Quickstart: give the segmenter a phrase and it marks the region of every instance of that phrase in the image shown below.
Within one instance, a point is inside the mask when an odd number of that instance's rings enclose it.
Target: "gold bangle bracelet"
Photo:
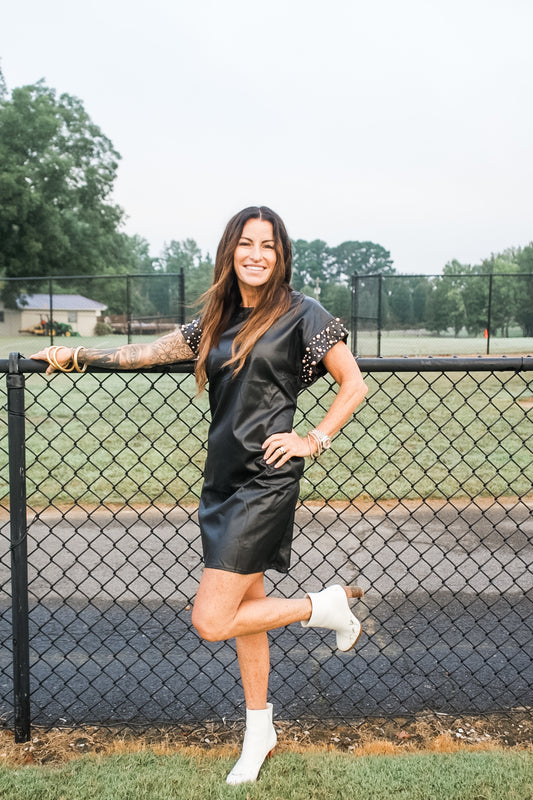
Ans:
[[[59,363],[57,359],[57,353],[61,346],[50,346],[47,350],[47,358],[50,364],[57,370],[63,372],[70,372],[74,370],[74,363],[72,363],[68,366],[64,366]]]
[[[80,369],[78,361],[79,352],[83,348],[80,346],[74,350],[73,357],[73,365],[76,372],[81,373],[85,372],[87,368],[87,364],[86,361]]]

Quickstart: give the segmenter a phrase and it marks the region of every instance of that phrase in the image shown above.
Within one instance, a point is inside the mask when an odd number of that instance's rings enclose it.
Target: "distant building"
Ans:
[[[106,309],[106,305],[80,295],[62,294],[52,294],[53,321],[57,323],[66,323],[70,325],[73,332],[78,333],[82,336],[92,336],[99,317]],[[32,294],[21,296],[17,301],[17,309],[7,309],[0,301],[0,336],[16,336],[19,332],[30,330],[42,322],[48,322],[50,318],[50,294]]]

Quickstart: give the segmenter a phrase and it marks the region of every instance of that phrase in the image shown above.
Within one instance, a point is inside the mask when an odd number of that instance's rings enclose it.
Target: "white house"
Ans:
[[[52,294],[53,321],[70,324],[73,331],[83,336],[92,336],[98,317],[107,309],[106,305],[80,295],[64,294]],[[22,295],[17,301],[17,309],[8,309],[0,302],[0,336],[15,336],[20,332],[30,329],[50,319],[50,294],[45,294]]]

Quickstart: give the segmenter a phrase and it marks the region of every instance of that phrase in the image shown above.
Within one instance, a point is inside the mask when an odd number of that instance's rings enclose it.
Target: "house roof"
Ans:
[[[89,310],[104,311],[107,307],[106,305],[81,295],[67,294],[52,294],[52,305],[54,310],[82,311]],[[23,295],[17,299],[17,305],[19,309],[27,309],[44,311],[48,311],[50,307],[50,294],[37,294]]]

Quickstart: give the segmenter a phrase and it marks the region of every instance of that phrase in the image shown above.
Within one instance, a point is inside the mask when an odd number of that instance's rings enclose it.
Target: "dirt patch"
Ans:
[[[279,751],[340,750],[359,755],[393,754],[412,751],[453,752],[463,749],[480,750],[519,747],[533,750],[533,709],[525,709],[508,714],[457,717],[440,713],[423,713],[410,717],[370,718],[340,726],[334,722],[308,723],[301,721],[276,721]],[[237,752],[242,739],[242,723],[213,722],[201,725],[143,729],[86,726],[82,728],[33,728],[30,742],[15,744],[13,731],[0,728],[0,763],[12,766],[27,764],[61,764],[86,754],[109,755],[150,750],[162,755],[185,751],[190,753],[212,751],[215,758]]]

